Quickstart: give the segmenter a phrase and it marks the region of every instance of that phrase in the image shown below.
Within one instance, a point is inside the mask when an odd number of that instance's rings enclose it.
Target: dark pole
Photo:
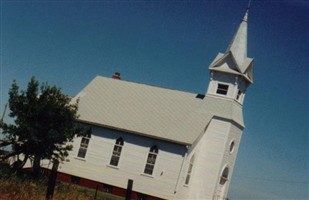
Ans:
[[[49,176],[48,184],[47,189],[46,196],[46,200],[51,200],[53,197],[54,191],[57,175],[57,170],[59,165],[59,161],[58,160],[54,160],[52,170]]]
[[[132,190],[133,184],[133,180],[129,179],[128,181],[126,193],[126,197],[125,200],[131,200]]]
[[[98,192],[99,185],[97,185],[95,193],[95,195],[94,199],[96,199],[97,195],[97,190]]]

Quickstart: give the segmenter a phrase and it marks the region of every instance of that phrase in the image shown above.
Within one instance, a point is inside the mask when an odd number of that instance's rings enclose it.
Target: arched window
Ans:
[[[194,160],[194,155],[193,155],[190,160],[189,166],[188,169],[186,178],[185,183],[187,186],[189,183],[192,171]]]
[[[117,139],[115,144],[114,147],[112,156],[110,161],[110,165],[117,166],[118,166],[119,161],[121,154],[122,149],[124,142],[122,138],[121,137]]]
[[[146,174],[152,175],[153,173],[154,168],[156,160],[158,153],[158,147],[155,145],[151,147],[149,152],[148,155],[147,161],[144,171],[145,175]]]
[[[220,184],[223,185],[225,184],[228,179],[228,175],[229,171],[228,167],[225,167],[225,168],[222,173],[220,180]]]
[[[87,151],[89,146],[89,143],[91,136],[90,132],[89,134],[85,135],[87,136],[82,137],[79,149],[77,156],[77,157],[81,158],[85,158],[86,156]]]

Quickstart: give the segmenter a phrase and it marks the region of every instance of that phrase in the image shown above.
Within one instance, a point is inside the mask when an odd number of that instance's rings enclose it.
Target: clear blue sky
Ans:
[[[40,81],[61,87],[64,93],[74,96],[97,75],[110,76],[116,71],[120,71],[123,79],[195,93],[205,93],[209,79],[208,66],[218,52],[225,51],[243,16],[248,0],[223,0],[221,1],[55,1],[1,1],[1,100],[1,114],[8,97],[8,90],[14,78],[24,88],[33,74]],[[280,1],[252,0],[249,16],[248,56],[255,58],[254,84],[249,88],[245,99],[244,112],[246,125],[229,194],[230,199],[308,199],[308,193],[308,90],[308,54],[308,20],[309,2],[300,0]]]

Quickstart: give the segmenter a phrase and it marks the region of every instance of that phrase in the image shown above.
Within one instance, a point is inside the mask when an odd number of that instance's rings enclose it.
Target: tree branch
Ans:
[[[10,153],[5,155],[1,155],[0,158],[2,160],[8,159],[10,157],[21,154],[23,152],[21,151],[14,151]]]

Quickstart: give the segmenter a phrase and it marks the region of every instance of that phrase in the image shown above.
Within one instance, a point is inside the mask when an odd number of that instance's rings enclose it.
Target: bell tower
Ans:
[[[220,98],[226,98],[237,101],[242,106],[244,101],[246,90],[249,85],[253,83],[253,58],[247,58],[247,34],[248,20],[249,6],[232,40],[225,53],[219,53],[210,65],[209,67],[210,73],[210,81],[207,92],[206,94]]]

